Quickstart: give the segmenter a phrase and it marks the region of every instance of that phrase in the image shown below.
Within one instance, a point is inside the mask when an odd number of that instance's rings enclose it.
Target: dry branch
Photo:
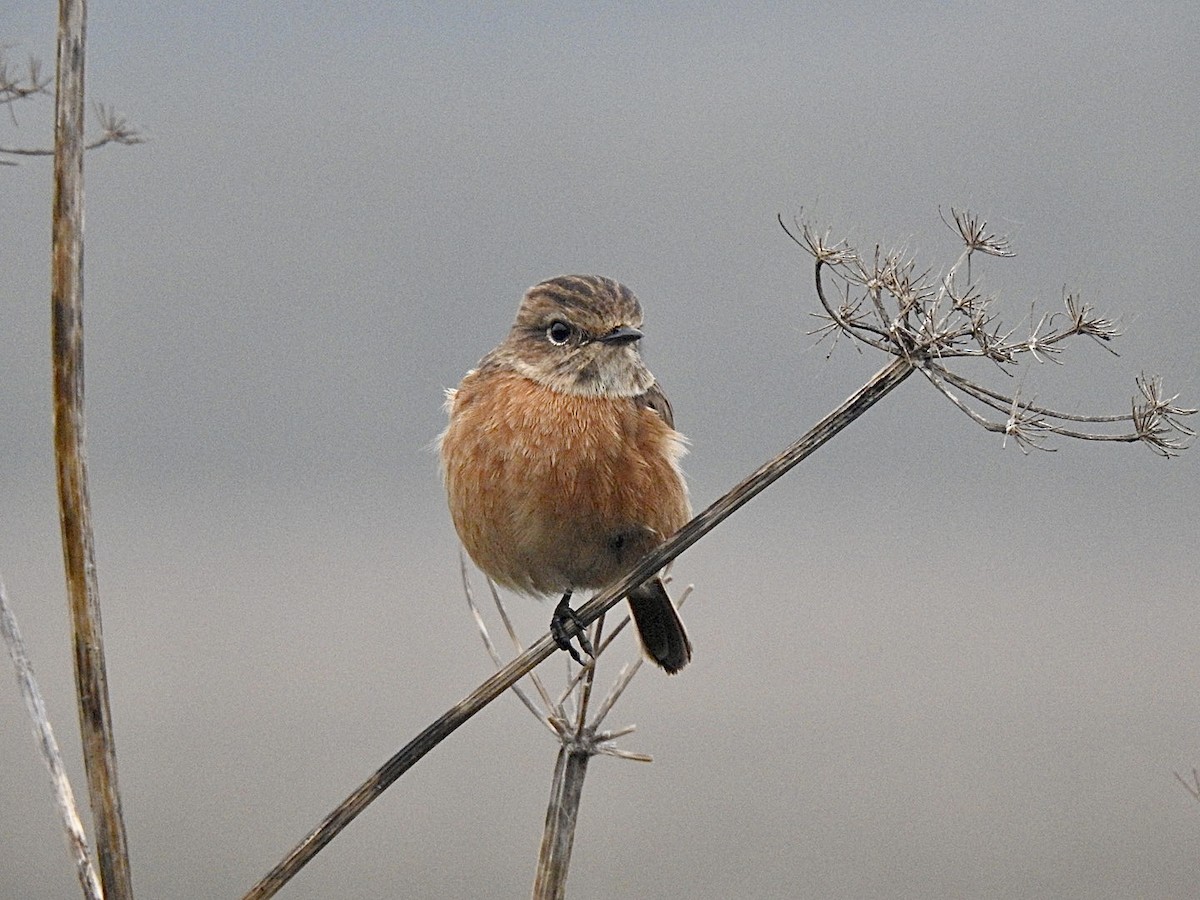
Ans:
[[[130,900],[132,893],[126,836],[121,810],[102,634],[86,467],[84,412],[83,293],[83,176],[84,76],[86,8],[85,0],[61,0],[59,9],[52,240],[51,329],[53,364],[54,435],[65,573],[72,626],[76,682],[83,749],[102,885],[109,900]]]
[[[914,368],[904,360],[893,360],[856,392],[788,448],[773,458],[704,510],[656,550],[644,557],[627,575],[577,609],[578,619],[586,626],[713,529],[718,524],[834,436],[907,378]],[[245,900],[263,900],[274,895],[328,843],[409,768],[476,713],[559,649],[553,638],[547,633],[519,656],[500,669],[408,743],[327,816],[287,856],[245,895]],[[578,628],[569,624],[568,630],[573,638]]]
[[[14,665],[19,689],[31,720],[40,755],[50,774],[56,804],[85,900],[101,900],[102,892],[91,858],[87,839],[64,764],[27,651],[3,582],[0,577],[0,631]]]

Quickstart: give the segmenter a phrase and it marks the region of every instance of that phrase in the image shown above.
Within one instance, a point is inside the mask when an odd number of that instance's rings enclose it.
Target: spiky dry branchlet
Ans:
[[[958,232],[969,253],[978,251],[987,255],[999,257],[1013,257],[1016,253],[1011,250],[1007,237],[988,232],[986,223],[976,216],[966,211],[958,211],[951,208],[952,223],[946,222],[944,215],[941,220]]]
[[[17,72],[7,56],[5,47],[0,47],[0,106],[8,107],[8,114],[11,123],[16,124],[16,116],[12,107],[19,101],[39,95],[49,94],[50,77],[42,75],[40,61],[33,57],[29,58],[25,72]],[[14,161],[0,158],[0,165],[17,165]]]
[[[513,686],[513,691],[534,717],[552,733],[569,752],[605,755],[645,762],[653,761],[649,755],[625,750],[615,745],[616,740],[633,732],[634,725],[611,730],[600,730],[601,725],[642,665],[642,656],[621,667],[607,695],[588,719],[596,663],[630,621],[626,614],[609,634],[604,634],[604,616],[597,620],[590,635],[595,651],[594,661],[585,667],[573,666],[563,689],[555,699],[536,670],[528,675],[541,703],[535,700],[518,684]],[[504,664],[474,597],[464,556],[460,562],[465,597],[488,653],[498,668]],[[488,583],[492,598],[506,633],[517,656],[525,650],[495,586],[489,578]],[[681,606],[693,590],[688,586],[675,605]]]
[[[1134,397],[1131,415],[1138,437],[1156,452],[1165,457],[1176,455],[1188,446],[1185,439],[1195,436],[1195,431],[1180,422],[1178,417],[1195,414],[1198,409],[1177,407],[1173,405],[1178,396],[1164,397],[1161,377],[1148,377],[1143,374],[1135,381],[1145,400],[1142,404]]]
[[[1116,352],[1106,343],[1121,335],[1114,321],[1098,316],[1090,305],[1081,303],[1074,294],[1064,292],[1064,300],[1071,323],[1070,333],[1086,335],[1092,338],[1098,344],[1116,356]]]
[[[614,639],[630,622],[625,615],[609,635],[604,634],[605,616],[601,615],[590,627],[590,639],[594,648],[594,657],[586,667],[573,667],[568,659],[568,680],[558,699],[553,699],[543,680],[536,671],[530,671],[529,677],[541,701],[540,705],[517,683],[511,689],[537,720],[555,735],[560,744],[532,895],[538,900],[563,896],[569,865],[578,810],[589,760],[595,755],[606,755],[641,762],[652,762],[650,755],[624,750],[616,742],[636,729],[633,725],[603,731],[600,726],[642,666],[642,656],[622,666],[609,691],[593,713],[590,709],[597,664]],[[497,668],[504,665],[473,595],[464,555],[461,562],[464,593],[482,639]],[[496,609],[517,655],[525,650],[494,584],[489,579],[488,583]],[[676,605],[682,605],[691,591],[689,586]]]
[[[831,243],[829,230],[819,233],[808,224],[797,224],[798,234],[780,220],[787,234],[815,260],[816,289],[823,311],[812,314],[823,323],[811,332],[823,339],[832,335],[834,346],[841,335],[906,360],[979,426],[1012,438],[1023,452],[1033,449],[1054,450],[1046,441],[1053,434],[1079,439],[1143,443],[1160,455],[1172,457],[1187,447],[1186,439],[1195,433],[1180,421],[1198,410],[1174,406],[1175,396],[1164,400],[1161,379],[1143,376],[1136,382],[1145,402],[1135,401],[1129,414],[1083,416],[1060,412],[1023,398],[1020,391],[997,391],[950,371],[945,363],[952,358],[978,357],[990,360],[1009,376],[1026,355],[1039,362],[1057,362],[1069,339],[1084,335],[1115,355],[1110,343],[1121,334],[1114,321],[1103,317],[1073,293],[1064,292],[1065,312],[1037,314],[1031,306],[1027,333],[1003,325],[993,312],[994,298],[982,293],[970,269],[974,254],[1000,258],[1014,257],[1007,238],[988,231],[986,223],[973,214],[951,209],[948,224],[964,245],[956,261],[944,274],[934,277],[929,269],[919,269],[911,255],[876,248],[868,261],[844,241]],[[1085,431],[1070,424],[1111,426],[1108,431]]]
[[[101,130],[100,137],[88,143],[87,149],[94,149],[109,143],[115,143],[125,145],[132,145],[145,142],[144,136],[119,113],[112,106],[99,103],[95,103],[93,107],[95,115],[100,124]]]
[[[0,105],[9,105],[21,100],[37,95],[50,93],[51,78],[42,74],[42,68],[39,60],[31,56],[28,61],[26,70],[22,73],[16,73],[11,63],[5,55],[5,49],[0,46]]]
[[[43,75],[41,61],[31,56],[24,71],[18,71],[5,54],[5,48],[0,46],[0,106],[8,107],[10,121],[16,125],[15,113],[12,107],[19,101],[50,94],[51,76]],[[133,145],[145,142],[145,137],[111,106],[93,103],[93,111],[100,128],[100,134],[85,143],[85,150],[93,150],[109,144]],[[52,156],[53,148],[0,146],[0,165],[16,165],[16,161],[2,157]]]

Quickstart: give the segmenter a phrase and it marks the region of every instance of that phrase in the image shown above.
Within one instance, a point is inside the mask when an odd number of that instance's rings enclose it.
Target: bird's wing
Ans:
[[[639,404],[656,412],[670,428],[674,429],[674,420],[672,406],[657,382],[655,382],[647,391],[635,398]]]

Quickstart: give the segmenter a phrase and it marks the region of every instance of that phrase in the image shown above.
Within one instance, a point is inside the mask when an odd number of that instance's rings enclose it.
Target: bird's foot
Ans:
[[[567,591],[555,607],[550,624],[550,632],[556,643],[561,649],[566,650],[579,665],[586,666],[586,662],[573,645],[570,627],[574,626],[580,648],[590,657],[594,657],[594,649],[586,633],[584,624],[576,612],[570,605],[572,591]]]

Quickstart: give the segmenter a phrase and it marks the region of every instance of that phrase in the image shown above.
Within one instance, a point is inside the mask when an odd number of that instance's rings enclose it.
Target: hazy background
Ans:
[[[905,245],[937,271],[957,252],[937,207],[970,207],[1012,238],[1020,256],[985,270],[1014,326],[1034,301],[1057,310],[1065,284],[1124,323],[1119,360],[1084,340],[1025,382],[1039,401],[1081,411],[1125,411],[1141,370],[1198,402],[1196,241],[1200,228],[1200,7],[1193,3],[801,4],[504,6],[371,3],[92,4],[87,87],[144,129],[150,143],[87,156],[87,418],[101,594],[135,887],[143,898],[238,897],[387,757],[491,671],[459,588],[458,554],[430,445],[443,425],[442,394],[505,333],[524,287],[561,272],[616,276],[637,291],[647,312],[645,351],[694,446],[685,467],[699,509],[856,389],[884,360],[812,344],[810,267],[774,222],[802,211],[864,245]],[[588,778],[571,877],[572,897],[1189,897],[1197,895],[1200,807],[1172,777],[1200,763],[1200,617],[1196,613],[1200,451],[1167,463],[1140,446],[1066,444],[1028,457],[984,433],[917,378],[679,560],[676,578],[697,587],[687,613],[696,660],[675,679],[645,670],[610,721],[641,726],[624,746],[655,755],[652,767],[600,758]],[[502,698],[401,779],[284,891],[285,898],[520,897],[529,891],[556,746],[512,698]],[[47,273],[50,163],[0,170],[0,564],[82,796],[50,441]],[[0,678],[0,897],[51,899],[78,894],[12,677]],[[53,67],[54,4],[15,1],[0,8],[0,41]],[[50,101],[17,105],[0,125],[4,144],[49,144]],[[549,606],[514,605],[531,639],[544,632]]]

